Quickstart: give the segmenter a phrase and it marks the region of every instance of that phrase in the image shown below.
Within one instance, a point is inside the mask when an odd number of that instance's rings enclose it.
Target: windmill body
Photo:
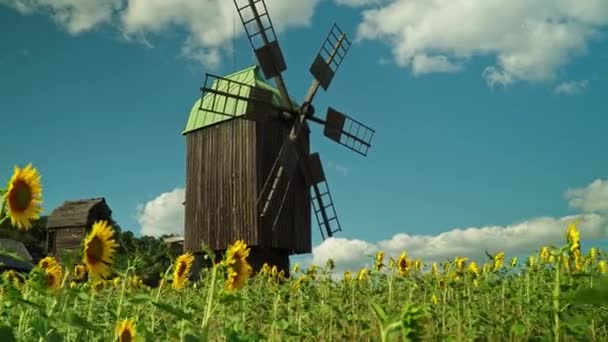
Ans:
[[[345,35],[334,23],[309,69],[314,78],[304,99],[298,104],[289,95],[282,74],[287,68],[264,0],[234,0],[238,14],[259,64],[226,76],[206,75],[201,98],[193,106],[184,131],[187,142],[187,177],[186,181],[184,250],[201,254],[201,243],[209,246],[219,257],[235,240],[243,240],[252,249],[248,260],[256,270],[266,263],[275,265],[289,274],[289,254],[311,253],[311,208],[323,239],[341,231],[340,225],[318,153],[310,153],[310,133],[308,121],[324,126],[324,136],[366,157],[374,133],[372,129],[329,106],[324,120],[316,116],[313,100],[320,86],[326,91],[351,44]],[[272,78],[276,88],[265,81]]]
[[[187,143],[187,177],[185,205],[185,250],[200,253],[202,242],[219,254],[238,239],[243,239],[251,249],[249,260],[256,269],[266,262],[288,270],[288,258],[289,254],[310,253],[311,247],[310,201],[308,197],[308,188],[300,172],[296,170],[279,219],[274,228],[271,216],[261,217],[258,213],[256,202],[285,138],[286,125],[280,122],[244,120],[239,118],[247,113],[249,105],[241,103],[227,96],[223,98],[208,96],[193,104],[184,132]],[[253,66],[224,77],[253,87],[270,91],[275,104],[279,103],[279,92],[261,77],[259,67]],[[234,117],[217,114],[204,109],[213,100],[224,103],[235,113]],[[308,149],[308,133],[301,138]],[[252,94],[243,94],[248,98]]]

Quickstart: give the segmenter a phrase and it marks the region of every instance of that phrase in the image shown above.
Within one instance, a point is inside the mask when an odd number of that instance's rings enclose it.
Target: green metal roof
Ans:
[[[181,132],[184,134],[225,121],[233,119],[233,117],[210,112],[205,110],[200,110],[201,104],[200,97],[192,106],[185,129]],[[271,91],[272,93],[272,102],[276,105],[280,105],[280,94],[278,90],[266,82],[260,72],[258,65],[254,65],[223,77],[232,80]],[[219,95],[215,95],[215,103],[224,106],[224,100],[226,103],[226,111],[230,113],[235,113],[237,117],[246,114],[247,103],[243,101],[237,101],[236,99]],[[246,87],[234,87],[228,90],[221,86],[227,83],[223,82],[216,89],[235,94],[240,92],[239,96],[249,97],[249,93],[250,89]],[[212,94],[206,94],[203,100],[204,108],[211,108]],[[292,104],[297,105],[292,99]]]

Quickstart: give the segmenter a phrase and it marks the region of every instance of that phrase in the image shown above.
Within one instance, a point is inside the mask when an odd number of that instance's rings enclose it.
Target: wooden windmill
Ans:
[[[326,90],[351,45],[346,36],[334,23],[309,69],[314,79],[301,105],[290,98],[281,73],[286,70],[286,65],[265,4],[263,0],[234,1],[241,20],[259,64],[224,77],[207,74],[200,99],[194,104],[184,131],[187,141],[187,174],[185,204],[185,237],[184,250],[200,254],[202,242],[221,255],[229,245],[238,239],[243,239],[251,249],[249,260],[256,270],[265,262],[289,272],[289,254],[311,253],[311,202],[323,240],[341,230],[318,153],[309,154],[309,135],[308,120],[323,125],[325,136],[364,156],[370,147],[374,131],[333,108],[328,108],[325,120],[316,116],[312,102],[319,86]],[[277,88],[265,82],[272,77]]]

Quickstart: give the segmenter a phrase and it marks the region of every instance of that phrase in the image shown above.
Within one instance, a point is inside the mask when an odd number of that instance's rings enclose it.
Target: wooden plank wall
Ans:
[[[310,209],[309,190],[299,169],[296,168],[279,220],[274,231],[272,231],[273,218],[264,219],[258,218],[258,223],[261,227],[261,234],[263,238],[262,246],[284,249],[289,253],[309,253],[311,249],[310,220]],[[271,121],[264,124],[257,124],[256,143],[258,158],[257,173],[258,193],[262,188],[275,161],[290,127],[276,121]],[[303,130],[300,135],[305,144],[307,153],[309,150],[309,132]],[[283,192],[276,195],[283,196]]]
[[[51,232],[56,232],[54,254],[57,258],[61,258],[65,250],[71,249],[74,250],[78,250],[82,248],[82,242],[85,237],[85,227],[74,227],[70,228],[56,228],[48,231]]]
[[[255,150],[254,146],[255,123],[247,120],[236,119],[186,134],[187,146],[185,225],[185,251],[199,252],[201,241],[207,244],[214,250],[226,249],[228,245],[238,239],[244,239],[248,245],[256,245],[260,243],[257,228],[257,214],[255,208]]]

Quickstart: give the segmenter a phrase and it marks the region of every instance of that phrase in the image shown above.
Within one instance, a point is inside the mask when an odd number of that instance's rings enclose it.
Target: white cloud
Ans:
[[[221,59],[221,54],[230,51],[228,42],[236,35],[243,35],[243,29],[233,1],[222,0],[54,0],[0,0],[0,4],[11,6],[23,14],[28,14],[41,12],[49,15],[60,25],[72,34],[78,34],[92,29],[103,24],[113,24],[121,28],[124,37],[130,41],[140,41],[148,46],[152,46],[147,36],[166,34],[175,29],[185,30],[187,36],[182,45],[181,55],[200,62],[210,67],[215,67]],[[315,9],[320,0],[302,0],[296,1],[274,0],[265,0],[277,34],[290,27],[298,27],[309,26]],[[239,0],[241,7],[244,0]]]
[[[608,210],[608,180],[597,179],[586,187],[566,190],[564,194],[572,207],[581,209],[584,213],[560,218],[546,217],[538,217],[504,226],[493,226],[458,228],[436,235],[411,235],[400,233],[387,240],[370,242],[354,239],[331,237],[312,249],[312,256],[300,262],[305,265],[311,263],[318,265],[324,265],[330,257],[335,261],[337,274],[347,269],[353,270],[370,264],[371,258],[379,250],[383,250],[387,256],[397,257],[402,251],[406,251],[411,258],[422,258],[426,262],[441,261],[458,256],[466,256],[475,260],[484,260],[486,250],[492,253],[503,251],[508,255],[528,254],[534,252],[544,245],[564,245],[567,224],[578,219],[580,223],[581,240],[590,240],[608,238],[608,218],[605,214]]]
[[[345,166],[330,161],[327,163],[328,167],[345,176],[349,174],[352,168]]]
[[[586,212],[597,212],[608,211],[608,179],[604,180],[598,179],[593,182],[584,188],[568,189],[565,193],[565,197],[569,200],[569,204],[571,207],[580,209]]]
[[[563,82],[559,84],[555,87],[554,92],[557,94],[570,95],[574,95],[582,93],[588,86],[589,83],[586,79],[581,81],[569,81]]]
[[[506,85],[519,80],[542,81],[554,79],[558,69],[575,57],[586,52],[589,41],[608,25],[608,2],[604,0],[575,1],[569,0],[539,0],[535,1],[521,0],[506,1],[500,0],[394,0],[380,7],[363,11],[363,21],[359,26],[357,40],[377,39],[387,41],[392,47],[393,57],[399,66],[412,67],[414,72],[453,72],[459,69],[458,65],[477,55],[487,55],[496,57],[495,65],[488,65],[483,74],[489,85],[501,84]]]
[[[184,222],[184,207],[182,204],[185,197],[185,189],[181,188],[177,188],[171,191],[163,193],[144,204],[138,205],[136,217],[141,228],[140,233],[143,235],[156,236],[160,236],[164,234],[177,234],[183,236]]]
[[[461,66],[450,61],[446,56],[442,55],[430,56],[426,54],[422,53],[414,56],[411,62],[412,66],[412,70],[414,75],[420,75],[435,72],[444,72],[448,73],[455,72],[461,70]]]
[[[332,258],[336,265],[336,272],[340,273],[344,270],[355,270],[361,267],[370,265],[371,258],[379,250],[383,250],[386,257],[391,256],[396,259],[402,251],[406,251],[410,258],[420,258],[425,262],[442,261],[459,256],[466,256],[474,260],[485,261],[485,251],[492,253],[503,251],[510,256],[533,253],[544,245],[562,245],[565,241],[565,235],[567,224],[575,219],[580,219],[581,223],[579,227],[582,239],[591,239],[604,238],[608,236],[608,221],[606,217],[595,214],[582,215],[558,218],[544,217],[536,218],[506,226],[490,226],[455,229],[436,235],[410,235],[402,233],[394,235],[391,239],[380,241],[373,243],[355,239],[338,238],[332,237],[313,248],[312,263],[318,265],[325,265],[328,259]]]
[[[226,43],[236,35],[243,34],[242,24],[232,1],[222,0],[129,0],[127,9],[122,13],[122,22],[125,33],[143,35],[152,33],[157,34],[165,32],[172,27],[179,27],[188,31],[188,36],[182,48],[182,55],[201,62],[212,67],[217,65],[221,59],[220,53],[227,52]],[[277,34],[289,27],[309,26],[316,5],[321,0],[303,0],[299,1],[265,0]],[[239,6],[243,6],[243,0],[239,0]],[[250,15],[247,11],[243,11],[244,16]],[[261,12],[261,2],[258,7]]]
[[[339,5],[341,5],[351,7],[359,7],[375,5],[381,4],[382,3],[387,1],[385,0],[333,0]]]
[[[63,27],[71,34],[78,34],[92,29],[110,20],[115,12],[121,8],[123,0],[0,0],[0,4],[12,7],[23,14],[44,13],[48,15],[58,24]]]

